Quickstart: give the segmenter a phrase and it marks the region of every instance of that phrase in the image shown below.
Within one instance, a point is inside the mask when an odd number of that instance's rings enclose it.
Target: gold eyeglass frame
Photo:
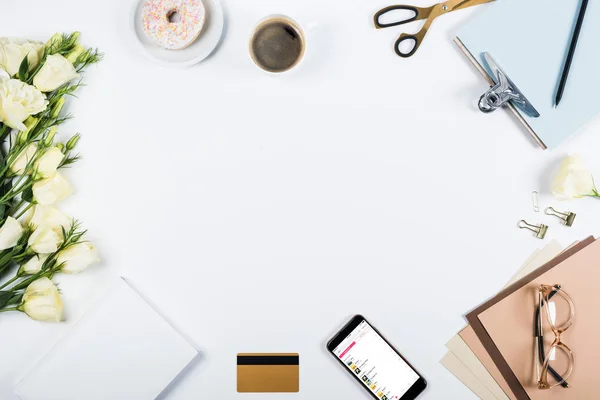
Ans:
[[[536,327],[535,331],[536,341],[536,348],[535,357],[536,361],[537,383],[538,388],[544,390],[550,389],[560,385],[565,388],[569,388],[568,381],[573,371],[575,361],[573,352],[567,345],[562,342],[561,335],[572,325],[575,314],[574,303],[568,294],[562,289],[561,285],[546,285],[542,284],[538,289],[538,307],[536,313]],[[558,327],[551,314],[550,307],[545,306],[545,314],[542,307],[555,295],[562,297],[568,304],[570,309],[570,314],[568,320],[563,324]],[[550,365],[552,352],[561,350],[566,354],[569,363],[566,371],[559,374]],[[544,351],[543,315],[544,313],[555,338],[547,351]],[[556,382],[552,384],[548,378],[548,374],[552,375]]]

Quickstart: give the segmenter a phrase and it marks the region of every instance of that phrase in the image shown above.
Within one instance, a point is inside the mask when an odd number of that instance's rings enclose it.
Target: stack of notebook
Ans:
[[[466,315],[469,324],[447,343],[448,352],[441,361],[444,366],[482,399],[512,399],[520,400],[533,399],[589,399],[598,398],[598,389],[596,381],[596,368],[600,346],[598,338],[600,299],[595,286],[600,280],[600,242],[590,237],[563,250],[555,241],[533,254],[502,291]],[[573,352],[575,361],[573,371],[568,380],[568,388],[560,386],[547,390],[538,389],[536,366],[536,350],[534,330],[538,288],[541,284],[560,285],[571,297],[576,311],[572,326],[561,335],[561,339]],[[548,347],[554,338],[551,331],[546,337]]]

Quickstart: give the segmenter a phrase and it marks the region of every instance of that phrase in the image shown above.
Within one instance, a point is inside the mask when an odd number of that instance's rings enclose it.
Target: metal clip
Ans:
[[[536,213],[540,211],[540,208],[539,195],[537,191],[533,191],[532,194],[532,198],[533,208]]]
[[[537,238],[542,239],[544,238],[547,232],[548,228],[549,227],[543,224],[538,225],[534,225],[530,224],[523,220],[522,220],[518,222],[518,227],[522,229],[526,229],[530,230],[535,233]]]
[[[488,67],[486,71],[495,84],[481,96],[478,105],[480,110],[485,113],[489,113],[494,111],[498,108],[505,106],[510,102],[515,106],[520,108],[523,112],[535,118],[540,117],[539,113],[498,65],[488,52],[484,52],[483,57]],[[488,73],[491,69],[491,75]]]
[[[562,224],[563,224],[569,227],[573,225],[576,215],[575,213],[569,212],[568,211],[563,213],[563,212],[556,211],[553,207],[549,207],[545,210],[546,215],[550,215],[555,216],[562,220]]]

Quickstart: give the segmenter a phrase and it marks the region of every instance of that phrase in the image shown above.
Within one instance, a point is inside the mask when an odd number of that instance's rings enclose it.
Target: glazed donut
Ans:
[[[205,8],[201,0],[145,0],[142,11],[143,27],[145,34],[159,46],[168,49],[173,50],[182,49],[190,45],[199,35],[205,22],[206,12]]]

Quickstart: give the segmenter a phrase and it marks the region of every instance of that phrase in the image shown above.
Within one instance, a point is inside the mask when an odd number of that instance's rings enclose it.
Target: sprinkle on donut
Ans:
[[[190,45],[199,35],[205,22],[206,12],[205,8],[201,0],[145,0],[142,11],[143,27],[144,31],[148,37],[161,47],[172,50],[182,49]]]

